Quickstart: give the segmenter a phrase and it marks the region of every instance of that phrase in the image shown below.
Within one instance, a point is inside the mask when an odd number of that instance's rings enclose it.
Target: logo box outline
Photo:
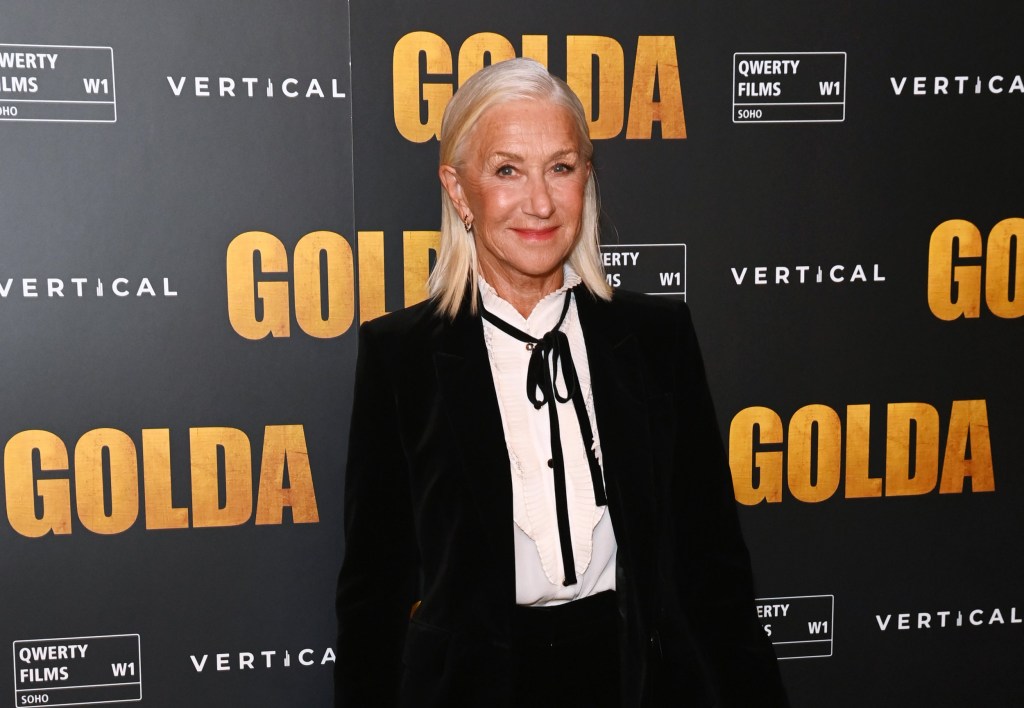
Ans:
[[[117,123],[116,75],[113,46],[75,45],[60,45],[0,43],[0,49],[7,47],[19,47],[69,49],[106,50],[110,52],[111,85],[111,101],[90,101],[82,100],[70,101],[19,99],[0,99],[0,103],[59,103],[103,105],[111,105],[113,109],[113,120],[50,118],[0,118],[0,122],[6,122],[71,123]]]
[[[846,114],[846,98],[848,57],[846,51],[824,52],[808,52],[804,51],[781,52],[733,52],[732,87],[736,87],[736,76],[737,58],[741,56],[790,55],[843,56],[843,102],[778,103],[762,104],[737,104],[734,95],[731,107],[732,113],[732,123],[737,124],[798,123],[834,123],[845,122]],[[786,106],[812,105],[816,106],[827,105],[841,105],[843,109],[842,118],[838,119],[811,119],[789,120],[736,120],[736,111],[738,106],[747,106],[754,107],[759,105]]]
[[[79,702],[73,703],[48,703],[44,704],[58,708],[65,706],[98,705],[114,703],[139,702],[143,699],[141,662],[141,635],[137,633],[124,633],[108,635],[88,635],[73,637],[56,637],[12,640],[12,667],[14,672],[15,700],[17,704],[17,696],[22,693],[41,690],[53,691],[80,688],[93,688],[107,686],[139,685],[139,698]],[[17,644],[22,643],[63,642],[87,639],[118,639],[127,637],[134,637],[136,641],[136,648],[138,659],[138,680],[133,682],[127,682],[112,684],[102,684],[79,686],[53,687],[42,689],[18,689],[17,672],[17,663],[18,659]],[[29,45],[14,45],[18,46],[31,46]]]
[[[785,657],[777,657],[778,661],[788,660],[829,658],[833,656],[834,650],[835,628],[834,620],[835,612],[835,594],[821,594],[818,595],[786,596],[755,598],[755,603],[760,603],[778,600],[792,600],[830,598],[830,611],[829,620],[831,629],[829,639],[825,640],[804,640],[789,642],[772,642],[773,646],[776,644],[790,644],[814,642],[828,642],[829,646],[829,653],[816,655]]]

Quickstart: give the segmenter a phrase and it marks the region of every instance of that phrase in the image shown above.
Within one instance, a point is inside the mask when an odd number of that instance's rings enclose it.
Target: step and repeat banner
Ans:
[[[329,706],[334,655],[334,585],[343,552],[341,500],[358,323],[421,300],[438,243],[437,133],[447,99],[479,67],[513,56],[532,56],[569,81],[589,112],[603,205],[604,263],[612,285],[688,301],[700,335],[758,585],[757,612],[775,646],[795,708],[877,706],[1024,706],[1024,435],[1024,323],[1024,204],[1019,142],[1024,116],[1024,66],[1019,49],[1020,8],[904,3],[897,8],[840,3],[664,2],[509,3],[225,0],[221,3],[9,0],[0,13],[0,443],[3,447],[0,546],[0,706],[140,704],[146,706]]]

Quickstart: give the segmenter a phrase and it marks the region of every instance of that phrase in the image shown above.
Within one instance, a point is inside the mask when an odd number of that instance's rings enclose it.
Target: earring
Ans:
[[[471,231],[472,226],[472,222],[468,216],[464,218],[463,222],[465,229],[467,233]]]

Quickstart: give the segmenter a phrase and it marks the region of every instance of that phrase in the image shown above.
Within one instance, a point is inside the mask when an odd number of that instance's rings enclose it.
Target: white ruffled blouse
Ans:
[[[555,605],[614,588],[616,545],[608,508],[596,506],[593,485],[577,417],[571,401],[556,404],[565,464],[569,522],[578,583],[563,587],[563,572],[557,524],[553,473],[547,462],[551,459],[551,435],[548,408],[535,409],[527,398],[526,379],[531,353],[523,343],[484,320],[484,335],[509,454],[513,488],[513,519],[514,525],[517,605]],[[581,282],[579,275],[566,265],[563,287],[540,300],[526,320],[482,278],[478,281],[484,307],[500,319],[539,339],[554,327],[562,311],[565,291]],[[594,434],[595,455],[604,470],[594,409],[587,353],[574,299],[560,328],[566,333]]]

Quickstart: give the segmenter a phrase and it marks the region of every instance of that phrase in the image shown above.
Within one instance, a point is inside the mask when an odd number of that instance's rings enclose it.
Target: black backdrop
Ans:
[[[0,701],[52,705],[136,699],[149,706],[329,705],[335,576],[343,551],[340,504],[357,322],[418,298],[437,214],[436,140],[404,135],[435,118],[442,105],[419,100],[445,92],[485,46],[535,54],[544,46],[551,70],[592,80],[591,109],[606,136],[596,142],[606,242],[642,255],[636,267],[615,269],[632,288],[685,292],[700,333],[756,570],[760,610],[779,652],[794,706],[1011,706],[1024,704],[1021,503],[1021,327],[1024,275],[1019,137],[1024,101],[1018,31],[1024,12],[1011,4],[841,3],[519,3],[308,2],[132,3],[10,0],[0,12],[0,339],[6,523],[0,523],[0,643],[10,647],[12,673],[0,672]],[[660,282],[665,271],[680,273],[680,287]],[[641,90],[657,69],[657,96]],[[673,244],[657,251],[630,248],[635,244]]]

